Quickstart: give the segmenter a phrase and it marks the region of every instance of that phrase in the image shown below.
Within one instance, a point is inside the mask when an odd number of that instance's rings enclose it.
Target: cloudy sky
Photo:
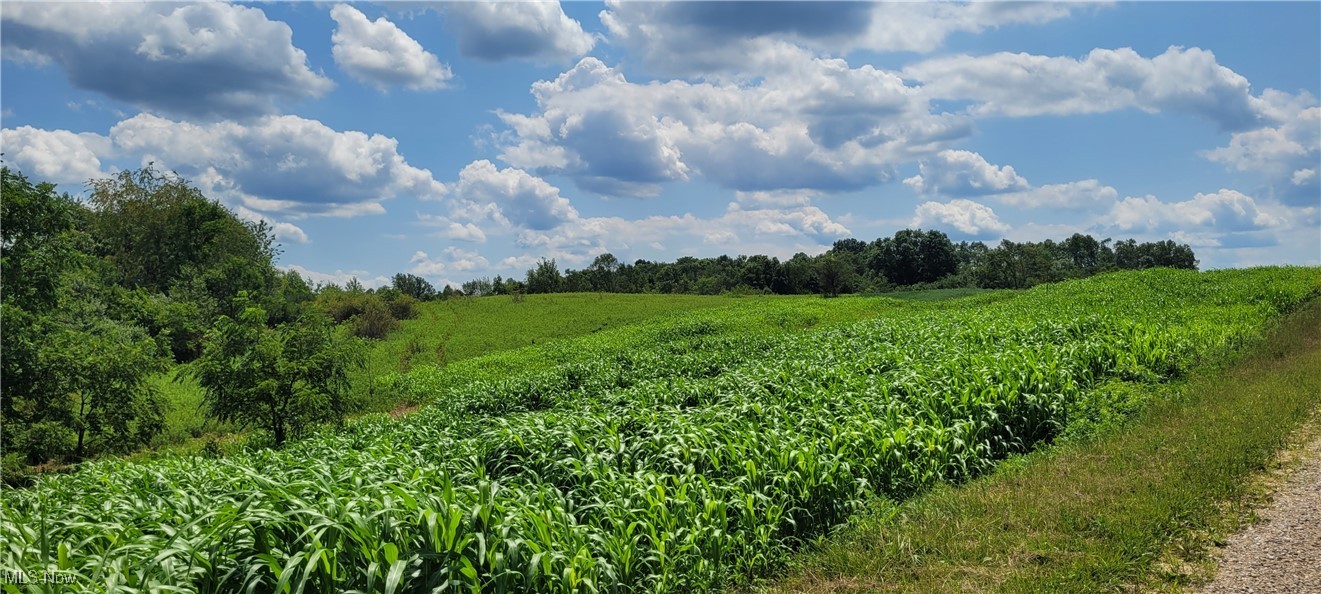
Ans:
[[[332,2],[69,4],[7,1],[0,5],[0,98],[4,160],[30,177],[79,194],[86,180],[152,162],[180,173],[245,218],[271,222],[285,250],[280,262],[320,281],[381,283],[396,272],[415,272],[439,284],[497,275],[520,276],[541,256],[578,269],[606,250],[627,261],[713,255],[818,253],[843,236],[870,240],[906,227],[938,228],[957,240],[1040,240],[1084,232],[1103,238],[1173,239],[1194,246],[1204,268],[1280,263],[1321,264],[1321,3],[911,3],[593,2],[336,4]]]

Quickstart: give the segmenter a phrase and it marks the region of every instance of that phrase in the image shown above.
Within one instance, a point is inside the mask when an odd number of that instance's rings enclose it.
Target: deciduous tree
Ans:
[[[270,432],[277,447],[311,424],[339,420],[353,408],[349,398],[348,369],[362,360],[357,342],[336,336],[328,319],[321,315],[307,314],[296,321],[272,328],[267,326],[267,313],[246,301],[239,317],[221,316],[208,336],[204,354],[194,363],[193,372],[204,389],[208,415],[216,419],[257,426]]]

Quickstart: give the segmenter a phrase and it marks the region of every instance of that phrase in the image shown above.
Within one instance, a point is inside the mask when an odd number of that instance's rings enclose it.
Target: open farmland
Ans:
[[[1263,268],[1203,273],[1152,269],[943,302],[866,299],[758,301],[692,312],[575,339],[458,362],[445,368],[419,366],[382,386],[433,404],[402,420],[375,416],[276,451],[262,451],[218,460],[182,456],[139,464],[111,460],[88,463],[76,474],[43,478],[32,489],[6,492],[0,528],[0,567],[75,576],[72,587],[93,590],[172,586],[184,591],[301,591],[678,592],[716,589],[778,568],[797,547],[824,534],[874,497],[903,499],[943,481],[958,481],[984,472],[1004,457],[1052,439],[1120,382],[1159,382],[1182,374],[1200,360],[1253,342],[1275,318],[1321,292],[1321,269]]]
[[[459,299],[418,303],[416,318],[401,320],[400,327],[383,340],[374,342],[366,357],[365,365],[352,371],[354,397],[363,402],[369,411],[384,412],[409,403],[403,395],[375,390],[372,378],[425,365],[445,365],[487,354],[610,329],[669,313],[729,305],[730,298],[718,296],[629,294],[559,294],[527,296],[517,304],[508,297]],[[236,427],[205,418],[203,390],[183,366],[153,377],[153,382],[167,397],[169,404],[164,432],[156,439],[155,445],[183,444],[194,438],[193,450],[203,446],[199,437],[212,430],[231,431]]]

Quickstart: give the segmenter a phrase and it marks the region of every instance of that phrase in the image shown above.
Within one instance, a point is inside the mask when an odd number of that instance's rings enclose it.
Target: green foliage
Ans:
[[[8,497],[0,564],[34,570],[55,566],[61,546],[85,589],[103,589],[111,580],[129,587],[213,591],[367,591],[431,591],[443,586],[467,591],[574,592],[713,591],[763,575],[879,497],[904,499],[939,484],[983,474],[1003,458],[1059,436],[1078,407],[1114,381],[1158,382],[1179,376],[1199,360],[1252,342],[1284,305],[1310,299],[1321,289],[1321,270],[1292,268],[1209,272],[1158,270],[1115,274],[1014,292],[927,303],[876,298],[754,300],[437,368],[420,366],[394,383],[397,390],[411,390],[433,404],[399,420],[379,415],[299,441],[279,451],[259,450],[219,459],[167,458],[149,463],[97,462]],[[261,321],[240,322],[256,343],[251,360],[277,350]],[[234,370],[253,368],[235,357]]]
[[[407,320],[415,318],[418,314],[418,309],[420,302],[412,296],[404,294],[398,294],[387,300],[387,305],[390,315],[397,320]]]
[[[1055,280],[1049,276],[1052,270],[1050,254],[1040,245],[1025,243],[1016,243],[1005,239],[997,248],[990,250],[984,257],[982,265],[977,272],[977,284],[984,288],[997,288],[1020,289]]]
[[[1197,269],[1192,248],[1169,241],[1152,243],[1120,242],[1112,249],[1109,243],[1078,233],[1059,243],[1047,240],[1038,243],[1005,241],[993,249],[978,241],[954,244],[942,231],[903,229],[891,236],[868,243],[852,238],[837,240],[826,253],[813,258],[800,252],[788,261],[762,255],[704,258],[683,257],[671,263],[639,260],[630,265],[618,261],[611,253],[601,254],[586,269],[565,271],[562,277],[552,260],[543,260],[526,274],[534,281],[532,292],[641,292],[719,294],[744,286],[751,290],[777,294],[808,294],[871,293],[901,290],[976,288],[1026,288],[1039,284],[1089,276],[1113,270],[1164,267]],[[464,293],[471,295],[514,293],[517,289],[483,278],[463,283]],[[839,287],[822,287],[819,274],[823,266],[831,268],[831,276],[845,279]],[[842,263],[842,269],[822,259],[829,257]]]
[[[824,297],[835,297],[843,292],[847,292],[851,276],[851,269],[844,259],[833,254],[825,254],[816,261],[815,277]]]
[[[4,388],[3,408],[6,479],[13,479],[25,465],[79,459],[102,452],[124,452],[150,441],[161,426],[160,400],[144,380],[163,365],[156,342],[125,316],[134,301],[105,281],[103,267],[80,249],[89,242],[86,234],[74,227],[82,210],[66,196],[56,196],[51,185],[32,185],[22,175],[3,168],[3,202],[1,227],[3,294],[0,307],[4,322],[4,339],[0,347]]]
[[[270,317],[270,323],[277,324],[291,322],[302,316],[316,297],[315,293],[305,280],[295,271],[289,270],[278,274],[276,293],[278,297],[272,301],[268,313]]]
[[[411,319],[416,316],[419,302],[411,296],[391,288],[369,291],[359,285],[350,289],[344,289],[334,285],[322,286],[315,298],[315,308],[329,316],[336,323],[346,323],[352,334],[362,338],[383,339],[392,331],[398,328],[400,320]]]
[[[1303,311],[1280,320],[1263,340],[1245,351],[1196,369],[1187,382],[1160,384],[1106,383],[1098,388],[1102,402],[1079,424],[1084,440],[1063,444],[1042,454],[1017,457],[995,474],[956,489],[947,487],[905,502],[880,501],[814,550],[797,559],[790,578],[762,591],[778,593],[824,591],[841,582],[854,591],[937,593],[964,591],[1012,593],[1142,591],[1185,591],[1205,577],[1226,537],[1243,529],[1263,496],[1260,478],[1277,466],[1282,454],[1319,436],[1314,422],[1321,398],[1321,302],[1312,301]],[[1110,416],[1119,409],[1144,409],[1130,418]],[[1280,277],[1257,276],[1267,284]]]
[[[357,345],[334,334],[328,320],[318,315],[307,315],[295,321],[272,328],[267,326],[267,313],[259,307],[253,306],[240,296],[243,312],[237,320],[223,315],[208,334],[204,353],[193,365],[192,372],[205,391],[205,402],[210,416],[221,421],[257,426],[270,432],[277,447],[315,423],[341,420],[354,406],[347,397],[349,369],[360,357]]]
[[[0,191],[4,194],[0,204],[0,272],[3,280],[5,302],[13,306],[31,310],[53,303],[64,260],[68,258],[74,247],[68,235],[73,228],[75,211],[79,208],[67,195],[56,195],[52,184],[32,184],[22,174],[3,167],[0,171]]]
[[[542,258],[534,268],[528,271],[526,280],[527,292],[531,294],[559,292],[563,287],[564,280],[559,271],[554,259],[547,260]]]
[[[59,389],[64,398],[49,405],[66,407],[70,429],[77,436],[73,456],[80,459],[91,453],[111,452],[123,453],[148,443],[162,429],[163,409],[160,398],[146,381],[151,373],[164,369],[165,365],[153,340],[140,328],[100,318],[64,324],[50,337],[47,359],[56,372]]]
[[[383,339],[390,332],[398,327],[399,322],[392,314],[392,307],[386,304],[385,300],[375,295],[368,295],[361,303],[361,310],[350,319],[350,327],[354,336],[372,339]]]
[[[437,293],[434,287],[431,283],[420,277],[412,274],[400,273],[394,276],[392,282],[392,287],[401,294],[409,296],[418,301],[428,301],[437,298]]]
[[[98,242],[98,252],[113,264],[126,286],[147,288],[151,292],[164,293],[179,279],[201,275],[212,296],[225,302],[240,290],[258,291],[268,288],[274,272],[270,265],[276,253],[272,232],[266,224],[244,222],[216,201],[208,199],[184,179],[172,174],[159,172],[150,166],[136,171],[124,171],[114,177],[92,181],[90,201],[93,207],[92,227]]]
[[[934,282],[957,272],[958,264],[954,245],[945,234],[934,230],[926,231],[906,229],[898,231],[892,238],[878,239],[870,249],[868,268],[876,274],[881,275],[894,285],[909,285]]]

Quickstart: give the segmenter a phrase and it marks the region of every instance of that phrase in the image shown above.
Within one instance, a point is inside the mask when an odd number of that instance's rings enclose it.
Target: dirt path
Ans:
[[[1321,439],[1316,439],[1303,449],[1298,462],[1292,469],[1269,505],[1259,510],[1257,523],[1228,539],[1226,546],[1218,555],[1219,569],[1214,580],[1199,591],[1205,594],[1251,593],[1256,594],[1321,594]]]

